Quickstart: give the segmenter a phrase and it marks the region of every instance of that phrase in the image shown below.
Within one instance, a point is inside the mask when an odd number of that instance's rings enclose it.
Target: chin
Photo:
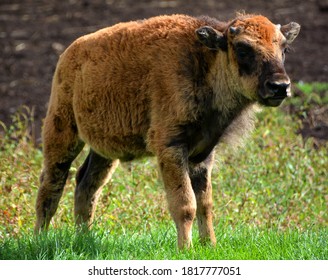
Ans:
[[[262,97],[259,101],[260,104],[268,107],[277,107],[281,105],[285,98],[268,98],[264,99]]]

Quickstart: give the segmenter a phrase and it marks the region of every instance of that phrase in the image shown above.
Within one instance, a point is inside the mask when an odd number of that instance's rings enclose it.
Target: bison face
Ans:
[[[262,16],[251,16],[242,16],[231,23],[224,33],[222,33],[210,27],[205,27],[198,29],[199,38],[203,38],[201,42],[211,49],[219,49],[223,50],[222,55],[218,55],[219,63],[216,67],[224,67],[227,74],[227,79],[232,90],[241,94],[253,101],[257,101],[266,106],[279,106],[286,97],[290,96],[290,80],[285,70],[284,66],[285,54],[289,46],[297,36],[300,29],[300,25],[293,22],[284,26],[275,25],[266,18]]]

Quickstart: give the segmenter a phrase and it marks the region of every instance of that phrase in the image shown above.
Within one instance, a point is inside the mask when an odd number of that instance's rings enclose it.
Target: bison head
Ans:
[[[297,36],[300,30],[300,25],[294,22],[288,24],[283,26],[273,24],[266,18],[262,16],[243,15],[231,22],[228,26],[225,31],[221,32],[210,26],[204,26],[196,30],[197,37],[208,48],[214,50],[222,50],[221,55],[217,56],[219,65],[214,67],[225,67],[226,79],[233,90],[242,94],[247,98],[267,106],[279,106],[286,97],[290,96],[290,80],[284,68],[285,53],[287,52],[289,46]]]

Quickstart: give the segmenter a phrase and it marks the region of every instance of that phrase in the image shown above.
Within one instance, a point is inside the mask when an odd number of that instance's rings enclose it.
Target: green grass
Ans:
[[[91,232],[83,235],[74,233],[73,224],[74,174],[85,157],[87,150],[74,162],[68,182],[57,212],[52,221],[50,232],[38,238],[33,236],[32,231],[35,219],[34,207],[42,161],[42,151],[34,145],[28,129],[33,120],[27,108],[13,116],[13,125],[6,127],[2,125],[4,133],[0,139],[0,259],[328,259],[327,245],[328,201],[327,169],[328,165],[327,145],[315,150],[311,138],[305,144],[300,135],[294,134],[301,126],[299,115],[305,116],[307,110],[315,106],[327,104],[328,84],[297,84],[302,93],[302,98],[290,99],[284,106],[291,104],[299,109],[296,115],[288,115],[285,110],[278,108],[266,108],[259,114],[255,131],[242,148],[235,150],[223,146],[218,151],[212,176],[215,220],[214,221],[218,243],[216,248],[204,247],[197,243],[197,225],[194,230],[194,247],[189,251],[178,252],[176,248],[176,233],[167,208],[164,191],[158,175],[155,158],[150,158],[120,166],[103,192],[97,208],[95,226]]]
[[[193,247],[189,250],[178,251],[175,246],[176,240],[175,230],[172,225],[162,226],[153,230],[146,230],[137,232],[129,231],[124,234],[120,234],[99,228],[86,233],[76,233],[74,228],[66,228],[58,230],[52,230],[38,237],[25,233],[18,239],[9,239],[0,246],[0,259],[33,260],[82,260],[95,259],[100,260],[104,259],[127,260],[139,259],[150,260],[163,260],[192,259],[196,260],[237,259],[264,260],[268,259],[279,260],[289,260],[328,259],[327,229],[301,231],[295,230],[280,231],[271,229],[260,230],[243,225],[233,227],[218,226],[216,230],[219,241],[217,247],[199,245],[198,239],[194,238]],[[198,236],[195,230],[193,235]]]

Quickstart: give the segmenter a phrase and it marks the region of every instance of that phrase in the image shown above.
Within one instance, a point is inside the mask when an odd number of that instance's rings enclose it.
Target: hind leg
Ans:
[[[94,152],[92,149],[89,154],[85,161],[79,170],[76,177],[77,185],[75,192],[75,209],[74,209],[76,225],[85,224],[89,227],[92,223],[96,206],[96,204],[102,188],[108,181],[111,177],[117,166],[119,162],[118,160],[107,159]]]
[[[43,168],[40,178],[40,189],[39,187],[36,203],[36,214],[37,218],[35,226],[35,231],[36,233],[43,229],[47,229],[51,220],[57,209],[59,201],[62,195],[71,164],[72,162],[82,149],[85,144],[78,139],[76,128],[68,122],[65,118],[61,119],[57,116],[49,115],[46,120],[43,133],[43,153],[44,157]]]

